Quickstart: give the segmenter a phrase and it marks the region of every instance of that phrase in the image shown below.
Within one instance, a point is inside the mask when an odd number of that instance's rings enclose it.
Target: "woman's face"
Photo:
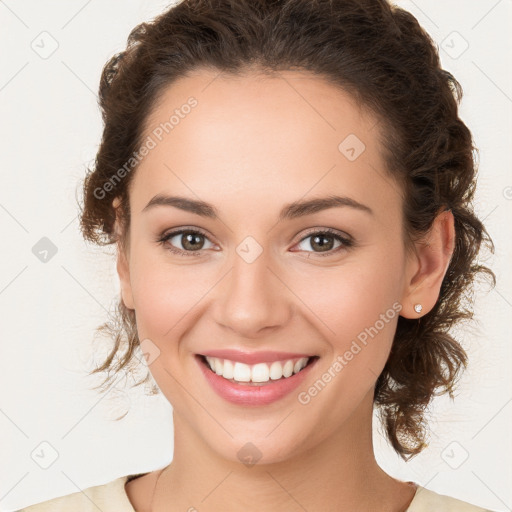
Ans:
[[[274,79],[251,75],[232,79],[204,70],[172,84],[148,119],[144,138],[146,149],[130,186],[131,221],[127,259],[118,262],[124,305],[135,310],[139,335],[153,377],[173,407],[176,420],[221,456],[232,461],[242,460],[244,450],[253,450],[262,463],[288,459],[338,433],[366,433],[370,420],[374,384],[388,357],[413,262],[407,258],[402,237],[401,197],[397,184],[386,174],[377,137],[381,126],[358,109],[351,97],[312,75],[289,71]],[[282,386],[287,377],[256,385],[231,383],[207,368],[197,355],[227,349],[253,354],[252,363],[265,363],[271,369],[273,359],[290,360],[267,351],[319,357],[294,377],[298,384]],[[171,201],[147,206],[155,196],[174,196],[211,205],[200,214]],[[346,198],[321,206],[300,208],[299,203],[334,197]],[[200,233],[176,234],[159,243],[166,234],[186,228]],[[229,385],[229,398],[209,382],[213,377],[223,390]],[[243,362],[243,355],[230,355],[232,364]],[[238,364],[238,379],[247,368]]]

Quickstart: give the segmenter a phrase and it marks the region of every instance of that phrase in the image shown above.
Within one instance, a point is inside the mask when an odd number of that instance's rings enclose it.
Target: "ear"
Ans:
[[[405,287],[402,297],[402,309],[400,315],[406,318],[418,318],[431,310],[438,300],[442,282],[449,265],[455,245],[455,235],[454,218],[451,210],[445,210],[437,215],[429,232],[420,240],[416,242],[414,254],[409,257],[407,265]],[[422,310],[418,313],[413,307],[417,304],[421,304]]]
[[[124,305],[129,309],[135,310],[130,279],[129,262],[126,252],[119,241],[117,244],[117,262],[116,267],[120,282],[121,295]],[[118,209],[120,202],[119,198],[115,198],[113,201],[113,206],[116,211],[116,220],[114,226],[114,230],[118,236],[121,232],[121,223]]]

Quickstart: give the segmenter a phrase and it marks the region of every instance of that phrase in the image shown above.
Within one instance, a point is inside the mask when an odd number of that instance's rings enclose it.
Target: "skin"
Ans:
[[[372,442],[372,400],[375,383],[388,358],[398,319],[397,313],[307,406],[298,402],[297,393],[308,389],[350,347],[353,340],[398,301],[404,318],[418,318],[413,305],[421,302],[424,315],[434,306],[453,250],[454,229],[452,212],[440,213],[425,239],[416,243],[414,252],[406,252],[402,235],[402,202],[398,185],[386,173],[378,140],[380,125],[346,93],[305,72],[288,71],[271,78],[249,73],[236,79],[203,69],[171,85],[147,120],[146,135],[193,95],[199,104],[173,128],[141,162],[129,187],[131,219],[127,251],[119,250],[117,265],[124,305],[136,311],[139,339],[149,339],[160,352],[149,368],[163,394],[172,405],[174,418],[174,457],[158,483],[152,510],[251,511],[303,510],[404,511],[410,503],[417,487],[388,476],[375,461]],[[320,355],[317,366],[298,390],[269,405],[248,407],[227,403],[212,390],[198,368],[193,355],[212,348],[236,348],[247,351],[276,350]],[[278,213],[286,203],[332,194],[348,196],[372,208],[373,215],[347,206],[326,209],[299,219],[278,221]],[[159,192],[211,202],[218,210],[221,218],[214,220],[167,206],[159,206],[142,213],[149,200]],[[200,256],[180,256],[169,251],[170,239],[164,245],[156,243],[158,236],[179,227],[202,229],[208,236],[199,238]],[[130,482],[125,488],[137,512],[149,511],[159,469]],[[355,246],[336,251],[341,244],[328,236],[327,242],[335,244],[327,257],[314,242],[309,228],[332,228],[355,239]],[[367,148],[352,162],[337,147],[349,134],[356,134]],[[264,252],[250,264],[235,249],[249,235],[255,239]],[[236,453],[249,441],[262,453],[256,465],[243,465]],[[171,244],[185,251],[186,237],[175,236]]]

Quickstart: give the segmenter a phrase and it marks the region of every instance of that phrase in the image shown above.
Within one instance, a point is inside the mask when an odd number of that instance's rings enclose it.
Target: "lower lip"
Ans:
[[[217,394],[226,400],[234,404],[247,406],[266,405],[276,401],[282,398],[290,393],[300,385],[310,372],[311,368],[315,365],[318,358],[316,358],[303,369],[299,372],[287,378],[283,378],[258,385],[240,384],[230,381],[218,375],[209,368],[203,361],[202,356],[196,355],[199,366],[206,379]]]

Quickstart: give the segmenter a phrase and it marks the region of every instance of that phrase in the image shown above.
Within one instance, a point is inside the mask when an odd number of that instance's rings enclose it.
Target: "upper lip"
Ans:
[[[226,359],[251,365],[264,362],[284,361],[292,359],[309,358],[314,356],[310,354],[286,352],[268,351],[246,352],[235,349],[220,349],[216,350],[209,350],[198,355]]]

